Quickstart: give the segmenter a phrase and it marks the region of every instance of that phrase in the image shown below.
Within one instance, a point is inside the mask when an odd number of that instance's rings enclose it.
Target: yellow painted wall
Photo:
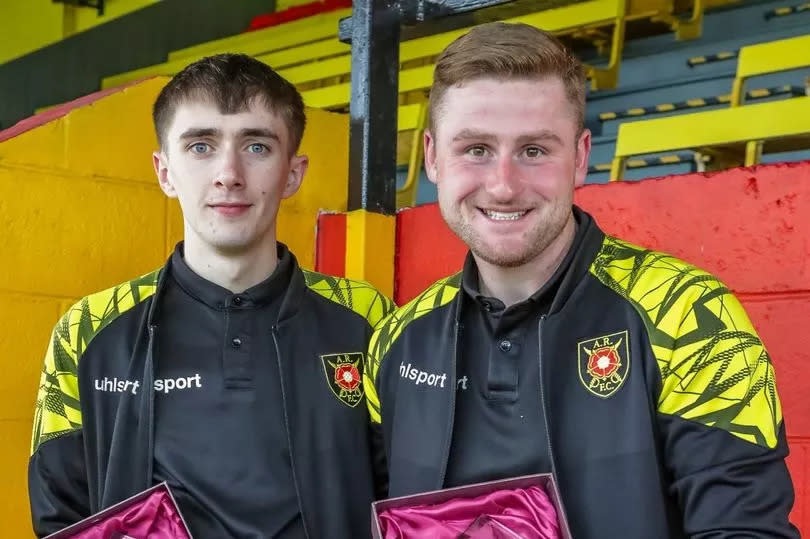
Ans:
[[[121,16],[155,3],[161,0],[105,0],[105,16],[99,17],[96,10],[92,8],[81,8],[53,2],[49,0],[0,0],[0,64],[61,40],[75,33],[83,31]]]
[[[0,64],[54,42],[63,38],[63,23],[64,5],[54,3],[50,0],[5,0],[0,2]]]
[[[291,198],[283,202],[278,221],[278,235],[280,240],[286,243],[295,254],[300,264],[306,268],[313,269],[315,264],[315,241],[317,217],[320,210],[334,210],[345,211],[348,203],[348,176],[349,132],[348,115],[308,108],[307,113],[307,125],[300,152],[309,156],[310,160],[309,167],[299,192]]]
[[[64,117],[0,143],[0,238],[4,263],[0,265],[0,355],[6,359],[6,370],[0,381],[0,459],[7,471],[0,494],[0,519],[3,537],[31,537],[26,487],[26,474],[35,397],[48,337],[59,316],[80,297],[159,267],[182,234],[182,219],[176,202],[168,200],[157,187],[150,158],[156,143],[152,131],[150,111],[153,100],[167,79],[152,79],[75,110]],[[309,124],[301,149],[311,157],[311,166],[300,192],[282,205],[278,233],[306,267],[313,268],[316,215],[320,209],[346,211],[348,144],[348,116],[308,109]]]

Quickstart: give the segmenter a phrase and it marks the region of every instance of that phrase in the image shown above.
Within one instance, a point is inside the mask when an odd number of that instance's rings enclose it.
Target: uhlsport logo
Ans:
[[[579,377],[586,389],[595,395],[604,398],[610,397],[622,386],[628,374],[630,365],[630,359],[628,339],[628,330],[578,342],[578,365]]]
[[[335,396],[342,402],[351,407],[355,407],[362,399],[364,394],[361,382],[361,374],[360,370],[363,363],[363,353],[359,352],[349,353],[322,355],[321,358],[328,385]]]

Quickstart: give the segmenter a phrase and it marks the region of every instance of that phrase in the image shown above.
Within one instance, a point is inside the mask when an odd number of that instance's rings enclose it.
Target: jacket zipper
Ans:
[[[153,388],[155,375],[154,353],[156,325],[150,324],[148,328],[149,338],[147,351],[148,379],[145,378],[144,382],[147,386],[142,389],[145,393],[147,400],[147,445],[149,458],[147,464],[147,485],[151,485],[153,480],[154,472],[154,399],[155,397]]]
[[[296,467],[295,458],[290,430],[290,424],[287,409],[287,399],[286,395],[280,350],[278,342],[278,327],[274,325],[271,329],[271,332],[276,353],[276,359],[279,372],[279,377],[282,400],[282,408],[289,449],[291,464],[291,470],[295,489],[305,537],[309,538],[310,536],[305,515],[303,510],[302,499],[300,492],[299,483],[296,472]]]
[[[543,419],[545,429],[552,475],[556,482],[559,490],[559,481],[552,448],[551,433],[549,426],[547,415],[547,402],[545,397],[543,369],[543,325],[548,315],[542,314],[538,324],[538,351],[539,373],[539,385]],[[561,491],[559,501],[563,515],[567,515],[562,497]]]
[[[456,398],[456,381],[457,375],[456,371],[457,365],[457,350],[460,330],[458,320],[455,320],[454,333],[451,367],[450,371],[451,375],[451,398],[449,419],[446,434],[446,440],[443,457],[443,465],[439,483],[437,488],[442,490],[444,483],[448,464],[452,441]]]

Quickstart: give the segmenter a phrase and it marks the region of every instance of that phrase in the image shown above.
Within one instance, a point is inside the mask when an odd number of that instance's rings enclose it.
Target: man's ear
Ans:
[[[585,128],[581,134],[577,142],[575,170],[575,188],[584,185],[588,170],[589,157],[590,155],[592,138],[590,130]]]
[[[423,141],[424,145],[424,157],[425,171],[428,178],[432,183],[436,184],[438,180],[438,173],[436,159],[436,140],[429,128],[424,131]]]
[[[177,193],[175,188],[169,179],[168,168],[168,161],[165,154],[162,150],[153,152],[153,164],[160,188],[169,198],[177,198]]]
[[[282,198],[285,199],[294,195],[300,187],[307,169],[309,160],[307,155],[296,155],[291,158],[290,168],[285,186],[282,194]]]

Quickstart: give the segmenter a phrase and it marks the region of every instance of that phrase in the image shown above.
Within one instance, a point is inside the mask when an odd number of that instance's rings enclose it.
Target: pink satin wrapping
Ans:
[[[190,539],[182,520],[167,492],[158,490],[153,493],[147,498],[132,506],[128,507],[98,523],[89,529],[80,532],[72,536],[72,539],[107,539],[111,537],[127,536],[137,539]]]
[[[561,539],[556,511],[546,492],[539,485],[523,489],[500,490],[472,498],[458,498],[439,504],[394,508],[383,511],[379,516],[384,539],[406,539],[419,538],[442,539],[457,539],[480,515],[485,515],[527,539]]]

